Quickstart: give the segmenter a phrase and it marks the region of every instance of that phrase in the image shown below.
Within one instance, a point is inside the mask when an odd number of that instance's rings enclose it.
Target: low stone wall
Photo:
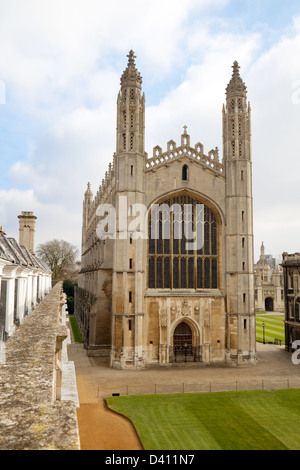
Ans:
[[[68,334],[66,327],[62,325],[62,307],[64,303],[61,283],[58,283],[45,298],[25,320],[10,339],[5,343],[0,356],[0,450],[80,450],[80,445],[76,409],[76,404],[72,401],[61,401],[62,369],[62,345]]]

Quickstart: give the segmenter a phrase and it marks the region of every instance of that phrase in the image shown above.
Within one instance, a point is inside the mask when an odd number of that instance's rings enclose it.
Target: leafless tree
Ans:
[[[37,248],[37,256],[41,259],[46,263],[52,271],[52,277],[54,281],[65,279],[68,272],[76,269],[75,263],[78,252],[77,248],[66,241],[54,239],[39,245]]]

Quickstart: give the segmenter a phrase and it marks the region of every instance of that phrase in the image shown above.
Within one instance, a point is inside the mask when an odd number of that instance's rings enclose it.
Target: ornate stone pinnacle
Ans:
[[[138,84],[138,86],[141,86],[142,80],[141,76],[136,67],[135,60],[136,57],[132,49],[129,53],[127,56],[128,58],[128,62],[127,67],[123,73],[121,77],[121,86],[127,86],[129,82],[136,84]]]
[[[187,126],[185,125],[183,126],[184,132],[184,134],[187,134]]]
[[[136,57],[133,50],[130,50],[129,54],[127,55],[128,59],[128,66],[134,66],[135,68],[135,59]]]
[[[239,71],[240,67],[237,61],[234,61],[232,68],[233,70],[232,76],[230,81],[226,89],[227,97],[230,95],[234,95],[239,94],[244,97],[246,98],[246,94],[247,88],[240,75]]]
[[[240,75],[239,71],[240,67],[237,61],[234,61],[234,63],[232,67],[233,69],[233,75],[231,76],[236,77],[240,77]]]

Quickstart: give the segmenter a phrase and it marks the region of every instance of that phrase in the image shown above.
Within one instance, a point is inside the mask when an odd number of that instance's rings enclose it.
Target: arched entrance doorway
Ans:
[[[192,332],[190,328],[185,322],[181,322],[176,328],[174,332],[173,339],[173,344],[174,350],[178,353],[182,353],[184,354],[185,352],[190,353],[192,349]]]
[[[273,298],[269,297],[265,299],[265,311],[270,312],[274,311],[274,303]]]
[[[191,328],[186,322],[182,321],[182,322],[178,324],[174,331],[173,336],[173,353],[172,355],[173,359],[171,362],[192,362],[200,361],[200,348],[193,345],[193,333]]]

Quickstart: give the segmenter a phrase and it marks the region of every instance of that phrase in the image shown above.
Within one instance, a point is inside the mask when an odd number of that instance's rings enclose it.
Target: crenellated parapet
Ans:
[[[90,183],[88,183],[88,188],[85,194],[85,198],[84,203],[86,207],[87,211],[87,226],[95,215],[97,209],[100,204],[104,204],[109,198],[114,188],[115,184],[115,153],[114,155],[113,162],[108,164],[108,169],[106,172],[101,184],[98,189],[94,198],[90,188]],[[88,193],[88,198],[86,197]],[[86,203],[89,202],[89,204]]]
[[[219,155],[219,150],[216,146],[215,150],[210,150],[207,156],[204,152],[204,148],[203,144],[199,142],[193,147],[190,146],[190,137],[186,132],[186,126],[184,126],[184,132],[181,136],[181,143],[178,147],[175,141],[171,140],[167,143],[167,149],[164,153],[159,145],[153,148],[153,157],[146,160],[146,171],[154,171],[163,166],[168,166],[175,161],[179,161],[184,158],[188,158],[190,161],[194,162],[218,175],[224,176],[224,169],[223,164],[220,160]]]

